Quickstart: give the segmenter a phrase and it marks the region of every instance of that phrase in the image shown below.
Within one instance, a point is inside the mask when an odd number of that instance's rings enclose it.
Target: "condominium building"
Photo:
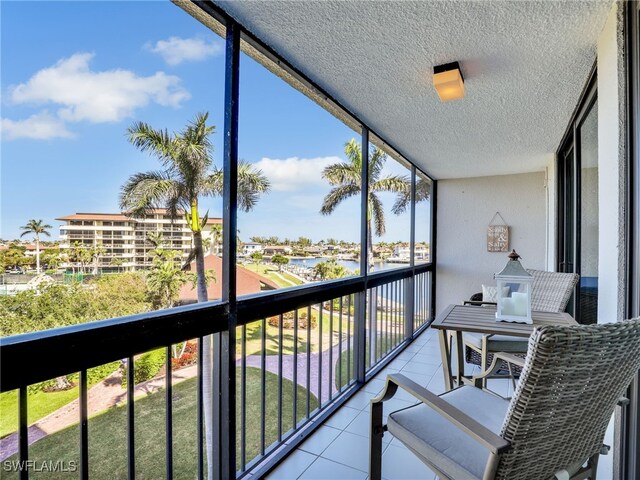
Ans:
[[[179,251],[186,260],[192,247],[191,231],[182,214],[173,220],[165,209],[158,209],[144,218],[132,218],[122,213],[77,213],[55,219],[66,223],[60,226],[61,251],[63,254],[76,244],[90,248],[96,247],[100,248],[99,256],[91,265],[92,269],[104,272],[117,271],[132,271],[150,268],[153,259],[150,253],[155,247],[147,238],[149,234],[162,234],[164,241],[164,248]],[[211,253],[219,253],[214,237],[221,227],[222,222],[221,218],[209,218],[203,230],[203,239],[208,246],[207,251]],[[76,266],[71,260],[61,267],[71,267]]]

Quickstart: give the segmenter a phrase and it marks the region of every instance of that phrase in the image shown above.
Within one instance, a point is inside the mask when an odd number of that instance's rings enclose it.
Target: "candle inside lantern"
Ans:
[[[515,292],[512,294],[513,310],[513,315],[527,317],[528,295],[525,293]]]
[[[506,297],[502,299],[502,304],[501,302],[502,307],[501,312],[502,315],[514,315],[515,310],[514,309],[514,301],[512,298]]]

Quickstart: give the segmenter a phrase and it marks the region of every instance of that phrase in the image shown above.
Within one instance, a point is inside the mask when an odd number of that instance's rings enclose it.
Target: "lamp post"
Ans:
[[[531,296],[533,276],[526,271],[522,266],[519,260],[520,256],[514,250],[508,255],[509,260],[503,270],[495,275],[497,286],[497,306],[496,319],[499,321],[506,321],[532,324],[531,309]]]

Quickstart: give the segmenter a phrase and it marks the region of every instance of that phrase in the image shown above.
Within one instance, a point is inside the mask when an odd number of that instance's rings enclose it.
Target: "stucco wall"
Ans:
[[[624,264],[625,260],[624,241],[624,224],[625,152],[623,123],[625,116],[624,91],[623,25],[621,5],[615,2],[598,41],[598,58],[597,62],[598,74],[598,115],[599,209],[599,295],[598,314],[599,322],[612,322],[622,318],[624,314]]]
[[[474,293],[481,291],[481,284],[495,284],[493,274],[501,270],[507,262],[507,253],[487,252],[487,227],[497,210],[510,227],[510,248],[514,248],[522,257],[522,263],[525,268],[546,269],[546,207],[545,172],[525,174],[446,180],[438,181],[437,281],[436,309],[438,313],[450,303],[460,303]]]

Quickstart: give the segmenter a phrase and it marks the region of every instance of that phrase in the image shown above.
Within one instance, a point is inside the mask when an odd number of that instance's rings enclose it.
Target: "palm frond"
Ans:
[[[164,164],[168,163],[173,164],[172,160],[174,148],[174,138],[169,134],[167,130],[157,130],[145,122],[135,122],[132,126],[127,129],[127,140],[142,152],[149,151],[159,157]]]
[[[356,166],[359,171],[362,160],[361,147],[360,142],[357,142],[355,138],[353,138],[345,144],[344,151],[350,164]]]
[[[332,185],[338,185],[346,183],[361,184],[361,162],[359,161],[356,163],[338,163],[329,165],[323,169],[322,176],[325,179]]]
[[[378,197],[374,193],[370,193],[369,198],[369,203],[374,222],[376,236],[380,237],[384,234],[386,230],[385,225],[384,213],[382,204]]]
[[[424,201],[429,198],[431,189],[431,181],[423,178],[419,178],[416,184],[416,203]],[[410,187],[409,190],[399,194],[392,208],[392,212],[397,215],[401,214],[405,212],[410,202]]]
[[[388,192],[404,194],[408,192],[410,195],[411,187],[411,182],[409,176],[391,175],[371,183],[370,188],[371,192]]]
[[[120,199],[120,208],[133,217],[141,217],[149,214],[151,210],[162,207],[168,203],[175,203],[180,193],[180,188],[178,182],[171,177],[168,172],[156,171],[133,174],[125,183],[121,188]]]
[[[256,168],[242,160],[238,165],[238,207],[243,211],[249,211],[255,206],[261,194],[269,192],[271,185],[268,179],[261,170]]]
[[[369,179],[370,183],[376,182],[383,170],[387,157],[386,153],[378,147],[373,147],[370,152],[369,161]]]
[[[346,199],[355,195],[359,194],[361,190],[359,185],[351,183],[338,186],[332,189],[325,197],[321,209],[321,214],[326,215],[331,214],[340,203]]]

